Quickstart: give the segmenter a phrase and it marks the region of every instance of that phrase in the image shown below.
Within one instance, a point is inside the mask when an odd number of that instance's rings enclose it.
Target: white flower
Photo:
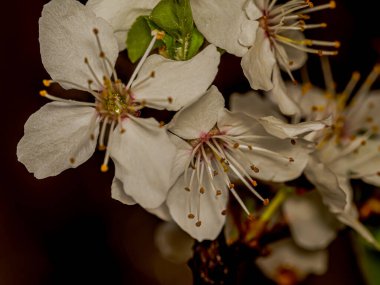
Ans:
[[[306,29],[325,27],[326,23],[316,24],[305,24],[305,20],[309,18],[308,14],[312,12],[335,7],[335,2],[313,7],[310,1],[291,0],[283,4],[276,5],[277,0],[238,0],[234,1],[226,0],[191,0],[194,20],[198,28],[204,35],[208,41],[237,56],[242,57],[242,68],[253,89],[273,90],[268,94],[277,103],[284,114],[291,115],[298,113],[299,109],[290,95],[286,94],[286,89],[282,80],[279,67],[286,71],[294,81],[291,71],[300,68],[306,60],[306,53],[313,53],[321,55],[334,55],[338,52],[312,48],[309,46],[330,46],[337,47],[340,43],[305,39],[302,32]]]
[[[256,263],[266,276],[274,280],[278,284],[297,284],[304,279],[310,274],[322,275],[327,271],[328,261],[328,254],[326,250],[311,251],[300,248],[290,239],[285,239],[273,243],[269,245],[270,253],[268,256],[260,257],[256,260]]]
[[[312,150],[312,146],[301,139],[282,139],[268,134],[257,120],[242,113],[232,113],[224,108],[224,100],[216,87],[212,86],[206,94],[198,101],[192,105],[179,111],[168,126],[172,140],[177,145],[178,153],[173,176],[179,178],[170,191],[167,200],[169,211],[174,220],[187,232],[193,237],[199,240],[208,239],[215,239],[225,222],[226,206],[229,191],[249,216],[249,211],[238,194],[231,179],[237,178],[256,196],[266,204],[268,200],[261,197],[255,188],[257,183],[254,179],[258,179],[279,182],[290,180],[299,176],[305,166],[308,154]]]
[[[44,82],[47,86],[52,82],[60,83],[64,88],[73,88],[89,92],[94,98],[94,102],[89,103],[62,99],[41,91],[41,95],[56,101],[47,104],[29,118],[25,125],[25,134],[18,144],[17,151],[18,158],[38,179],[56,175],[68,168],[77,166],[89,159],[94,152],[98,139],[100,148],[106,148],[104,162],[100,170],[107,171],[109,158],[113,159],[115,166],[115,190],[112,195],[117,198],[123,195],[147,208],[156,208],[164,201],[167,191],[173,182],[170,176],[170,171],[175,155],[175,148],[169,139],[166,130],[153,118],[145,119],[139,118],[140,110],[145,106],[161,109],[177,110],[200,97],[211,83],[216,74],[219,61],[219,54],[214,46],[210,46],[190,61],[182,62],[175,62],[154,54],[146,59],[149,48],[125,87],[117,77],[114,67],[118,53],[117,43],[111,27],[104,19],[98,17],[90,10],[75,0],[54,0],[45,5],[40,20],[40,40],[42,61],[53,80]],[[118,185],[122,185],[123,193],[118,193]],[[150,47],[154,45],[157,35],[152,40]]]
[[[136,19],[140,16],[145,15],[149,15],[151,11],[159,2],[159,0],[89,0],[86,4],[86,6],[93,10],[96,15],[106,20],[110,23],[113,28],[115,35],[117,39],[120,51],[126,49],[126,44],[127,34],[132,25]]]
[[[375,147],[380,145],[375,133],[377,123],[374,118],[369,124],[368,118],[376,117],[376,106],[380,106],[379,96],[370,96],[359,103],[352,105],[352,109],[345,110],[343,103],[350,96],[355,84],[359,79],[356,73],[341,96],[326,93],[307,84],[301,88],[293,85],[288,86],[290,92],[299,103],[302,112],[301,116],[306,118],[306,122],[295,124],[295,126],[303,126],[309,129],[310,133],[304,137],[318,144],[316,151],[311,154],[304,172],[309,181],[315,185],[320,195],[320,198],[305,195],[299,198],[292,198],[285,203],[285,213],[288,217],[291,230],[296,242],[307,249],[324,248],[334,238],[337,227],[329,222],[329,215],[318,214],[322,202],[339,221],[351,227],[357,231],[370,242],[376,246],[377,244],[370,232],[358,221],[358,213],[353,201],[353,195],[349,180],[358,177],[355,171],[364,169],[368,171],[368,176],[363,176],[364,181],[377,183],[376,167],[380,152]],[[295,135],[294,126],[285,123],[281,115],[276,113],[275,109],[268,101],[264,101],[253,92],[247,96],[239,95],[233,95],[230,102],[232,110],[242,110],[249,114],[254,115],[256,107],[261,106],[261,115],[273,115],[260,119],[267,132],[280,137]],[[379,70],[377,66],[357,94],[367,94],[370,87]],[[331,125],[331,120],[334,127],[314,130],[312,122],[319,122]],[[312,234],[305,225],[315,229],[319,234]],[[342,118],[346,118],[346,127],[342,126]],[[367,132],[361,135],[363,128],[367,126]],[[351,129],[356,130],[352,133],[346,132]],[[350,117],[345,116],[346,112],[350,112]],[[287,208],[286,204],[292,205]],[[362,170],[360,173],[365,174]]]

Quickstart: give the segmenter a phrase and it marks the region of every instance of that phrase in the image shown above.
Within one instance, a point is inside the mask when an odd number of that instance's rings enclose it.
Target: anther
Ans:
[[[87,64],[89,63],[88,58],[86,56],[84,59],[84,63]]]
[[[294,158],[290,157],[289,158],[289,162],[294,162]]]
[[[194,215],[190,213],[190,215],[189,213],[187,217],[189,218],[187,219],[193,219],[196,217]]]
[[[251,151],[253,148],[251,145],[248,145],[248,149]]]
[[[253,214],[249,214],[247,217],[248,220],[250,221],[254,221],[255,219],[254,215]]]
[[[100,31],[96,28],[95,29],[94,27],[93,32],[96,36],[99,32]]]
[[[376,173],[378,177],[379,175],[380,177],[380,171],[379,171]]]
[[[198,221],[198,223],[197,221],[195,225],[197,226],[195,227],[200,227],[202,223],[200,222],[202,221]]]
[[[48,94],[46,90],[41,90],[39,93],[40,96],[44,97],[48,95]]]
[[[270,201],[269,200],[267,197],[266,200],[265,198],[263,202],[264,206],[268,206]]]
[[[173,102],[173,98],[171,97],[169,97],[167,98],[169,103],[172,104]]]
[[[213,176],[217,176],[218,175],[218,171],[216,170],[213,171]]]
[[[70,158],[70,160],[69,160],[71,164],[74,164],[75,162],[75,158]]]
[[[335,49],[336,48],[340,48],[341,44],[340,41],[335,41],[334,44]]]
[[[164,121],[160,121],[159,124],[160,129],[161,128],[165,126],[165,122]]]
[[[95,138],[94,134],[91,134],[90,136],[90,140],[95,140]]]
[[[296,144],[296,140],[295,139],[291,139],[291,144],[294,145]]]
[[[222,191],[221,190],[217,190],[216,192],[216,196],[218,196],[222,195]]]
[[[120,128],[120,134],[122,134],[126,132],[125,128],[121,127],[123,128]]]
[[[108,165],[104,164],[102,164],[101,167],[101,172],[107,172],[108,170]]]
[[[53,80],[49,80],[45,79],[44,81],[43,79],[43,84],[45,87],[49,87],[51,85],[52,81]]]
[[[185,189],[184,187],[185,191],[190,192],[191,191],[189,187],[185,187]]]
[[[165,33],[164,31],[154,30],[153,30],[151,34],[151,35],[156,37],[157,40],[161,40],[165,37]]]
[[[155,76],[155,71],[152,71],[150,75],[151,78],[154,78]]]
[[[106,150],[106,146],[104,145],[99,145],[98,148],[99,151],[103,151]]]
[[[223,216],[227,215],[227,210],[222,210],[221,213]]]
[[[329,5],[330,9],[335,9],[336,7],[336,2],[334,1],[330,1]]]
[[[256,187],[258,184],[256,180],[252,180],[250,181],[253,186]]]
[[[228,187],[230,188],[228,189],[234,189],[235,187],[235,185],[231,183],[230,183]]]
[[[373,70],[375,71],[373,72],[380,73],[380,64],[377,64],[375,65]]]
[[[199,191],[202,195],[203,193],[204,195],[205,191],[204,187],[201,187]]]
[[[255,165],[251,165],[250,167],[252,171],[256,172],[254,173],[259,173],[259,167],[258,169]]]
[[[238,144],[240,143],[236,143],[232,146],[236,149],[239,148],[240,145]]]
[[[100,59],[101,58],[105,58],[105,54],[102,50],[99,54]]]
[[[362,140],[361,143],[362,146],[366,145],[367,141],[366,143],[366,140]]]

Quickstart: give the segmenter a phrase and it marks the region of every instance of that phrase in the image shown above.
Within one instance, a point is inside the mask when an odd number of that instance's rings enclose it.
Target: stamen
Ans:
[[[321,62],[324,80],[325,80],[325,83],[328,93],[334,96],[336,92],[335,89],[335,85],[330,65],[328,58],[328,57],[323,56],[322,58],[321,56]]]
[[[97,105],[94,103],[88,102],[84,102],[73,100],[65,99],[61,98],[51,95],[45,90],[41,90],[39,93],[40,96],[45,97],[53,101],[56,101],[66,103],[72,105],[86,106],[90,106],[94,107]]]
[[[109,132],[108,141],[107,143],[107,147],[103,163],[101,166],[101,171],[103,172],[107,172],[108,170],[108,164],[109,160],[110,152],[112,141],[113,135],[112,135],[115,125],[115,121],[112,121]]]
[[[316,6],[312,7],[313,8],[306,9],[300,12],[303,14],[308,13],[310,13],[327,9],[335,9],[336,7],[336,2],[334,1],[330,1],[329,3]]]

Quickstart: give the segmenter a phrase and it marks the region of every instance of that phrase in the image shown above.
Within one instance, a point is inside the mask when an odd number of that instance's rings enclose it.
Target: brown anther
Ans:
[[[183,188],[186,190],[184,191],[190,192],[192,190],[188,187]]]
[[[84,63],[87,64],[88,64],[88,58],[86,56],[84,59]]]
[[[233,148],[237,149],[237,147],[238,149],[240,145],[239,144],[239,143],[235,143],[233,146]]]
[[[101,58],[105,58],[105,54],[102,50],[99,54],[100,59]]]
[[[248,149],[251,150],[254,148],[250,145],[248,145]]]
[[[150,75],[150,77],[154,78],[155,76],[155,71],[152,71]]]
[[[90,86],[93,82],[93,80],[89,79],[88,82],[88,83]]]
[[[252,180],[250,181],[253,186],[256,187],[258,184],[256,180]]]
[[[251,165],[250,167],[252,171],[256,172],[254,173],[259,173],[259,168],[254,165]]]
[[[232,183],[229,184],[229,189],[234,189],[235,187],[236,186]]]
[[[204,187],[201,187],[199,191],[202,195],[203,193],[204,195],[205,191]]]
[[[290,61],[288,62],[289,66],[293,66],[294,62],[295,61]]]
[[[93,140],[91,141],[95,140],[95,138],[94,134],[91,134],[90,136],[90,140]]]
[[[294,162],[294,158],[290,157],[289,158],[289,162]]]
[[[371,123],[373,122],[373,117],[370,116],[366,118],[366,122]]]
[[[190,215],[189,213],[187,217],[189,218],[187,219],[193,219],[196,217],[194,215],[190,213]]]
[[[121,128],[120,130],[120,134],[122,134],[126,132],[125,128]]]
[[[248,220],[250,221],[254,221],[255,219],[254,215],[253,214],[249,214],[247,217]]]
[[[160,120],[159,127],[161,128],[165,126],[165,122],[161,121]]]
[[[266,200],[265,198],[263,202],[264,206],[268,206],[270,201],[269,200],[267,197]]]
[[[220,213],[224,216],[227,215],[227,210],[224,210]]]
[[[323,56],[323,51],[322,50],[318,50],[317,52],[319,56]]]
[[[217,190],[216,192],[216,196],[218,196],[222,195],[222,191],[221,190]]]
[[[69,160],[71,164],[74,164],[75,162],[75,158],[70,158],[70,160]]]
[[[367,141],[366,143],[366,140],[362,140],[361,143],[362,146],[366,145]]]
[[[169,103],[172,104],[173,102],[173,98],[171,97],[169,97],[167,98]]]
[[[106,146],[104,145],[99,145],[98,148],[98,150],[102,151],[106,150]]]
[[[158,40],[162,40],[165,36],[165,32],[163,31],[156,31],[156,39]]]
[[[218,171],[216,170],[213,171],[213,176],[217,176],[218,175]]]
[[[197,226],[195,227],[200,227],[202,223],[200,222],[202,221],[197,221],[195,225]]]
[[[94,27],[93,32],[96,36],[99,32],[100,31],[96,28],[95,29]]]
[[[294,145],[296,144],[296,140],[295,139],[291,139],[291,144]]]
[[[314,105],[311,107],[312,112],[313,111],[314,112],[318,111],[318,107]]]

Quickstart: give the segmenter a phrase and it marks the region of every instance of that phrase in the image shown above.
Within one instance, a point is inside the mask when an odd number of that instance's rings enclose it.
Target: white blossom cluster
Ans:
[[[360,222],[353,198],[351,179],[361,179],[366,183],[380,187],[380,144],[379,127],[380,93],[370,90],[380,71],[377,65],[355,94],[359,76],[356,72],[343,92],[337,94],[332,77],[327,76],[327,90],[321,90],[306,82],[302,85],[284,84],[280,69],[294,82],[292,71],[304,66],[308,53],[321,56],[328,75],[327,55],[336,55],[339,42],[306,39],[303,32],[308,29],[321,28],[326,24],[306,24],[310,13],[336,7],[334,0],[316,7],[309,0],[291,0],[278,3],[274,0],[189,0],[195,25],[206,40],[201,50],[189,60],[174,60],[151,51],[166,34],[158,28],[152,31],[150,44],[127,82],[119,79],[115,66],[119,53],[126,49],[127,34],[137,17],[148,14],[161,1],[157,0],[89,0],[85,6],[74,0],[53,0],[44,6],[39,23],[41,60],[52,79],[43,81],[46,86],[57,83],[65,89],[75,89],[88,92],[93,97],[91,102],[69,100],[54,96],[44,89],[40,94],[52,101],[30,116],[25,125],[25,133],[17,147],[17,158],[39,179],[57,175],[68,168],[74,168],[88,160],[97,148],[105,151],[101,171],[107,171],[111,159],[115,165],[115,174],[111,189],[112,197],[127,205],[137,204],[167,221],[172,221],[198,241],[214,239],[219,235],[226,221],[228,199],[235,199],[249,216],[253,215],[236,188],[236,181],[266,206],[271,202],[256,189],[259,182],[284,183],[304,175],[316,190],[302,194],[294,193],[283,202],[282,210],[288,221],[293,240],[277,244],[279,257],[273,254],[269,270],[265,260],[257,260],[267,275],[274,276],[273,262],[285,262],[287,256],[309,255],[294,265],[306,272],[322,273],[326,258],[325,250],[343,224],[351,227],[377,247],[376,240]],[[224,97],[213,84],[220,62],[221,50],[241,58],[241,67],[252,89],[248,94],[232,94],[227,110]],[[154,119],[140,117],[145,108],[176,111],[170,122],[165,124]],[[253,90],[264,91],[264,98]]]

